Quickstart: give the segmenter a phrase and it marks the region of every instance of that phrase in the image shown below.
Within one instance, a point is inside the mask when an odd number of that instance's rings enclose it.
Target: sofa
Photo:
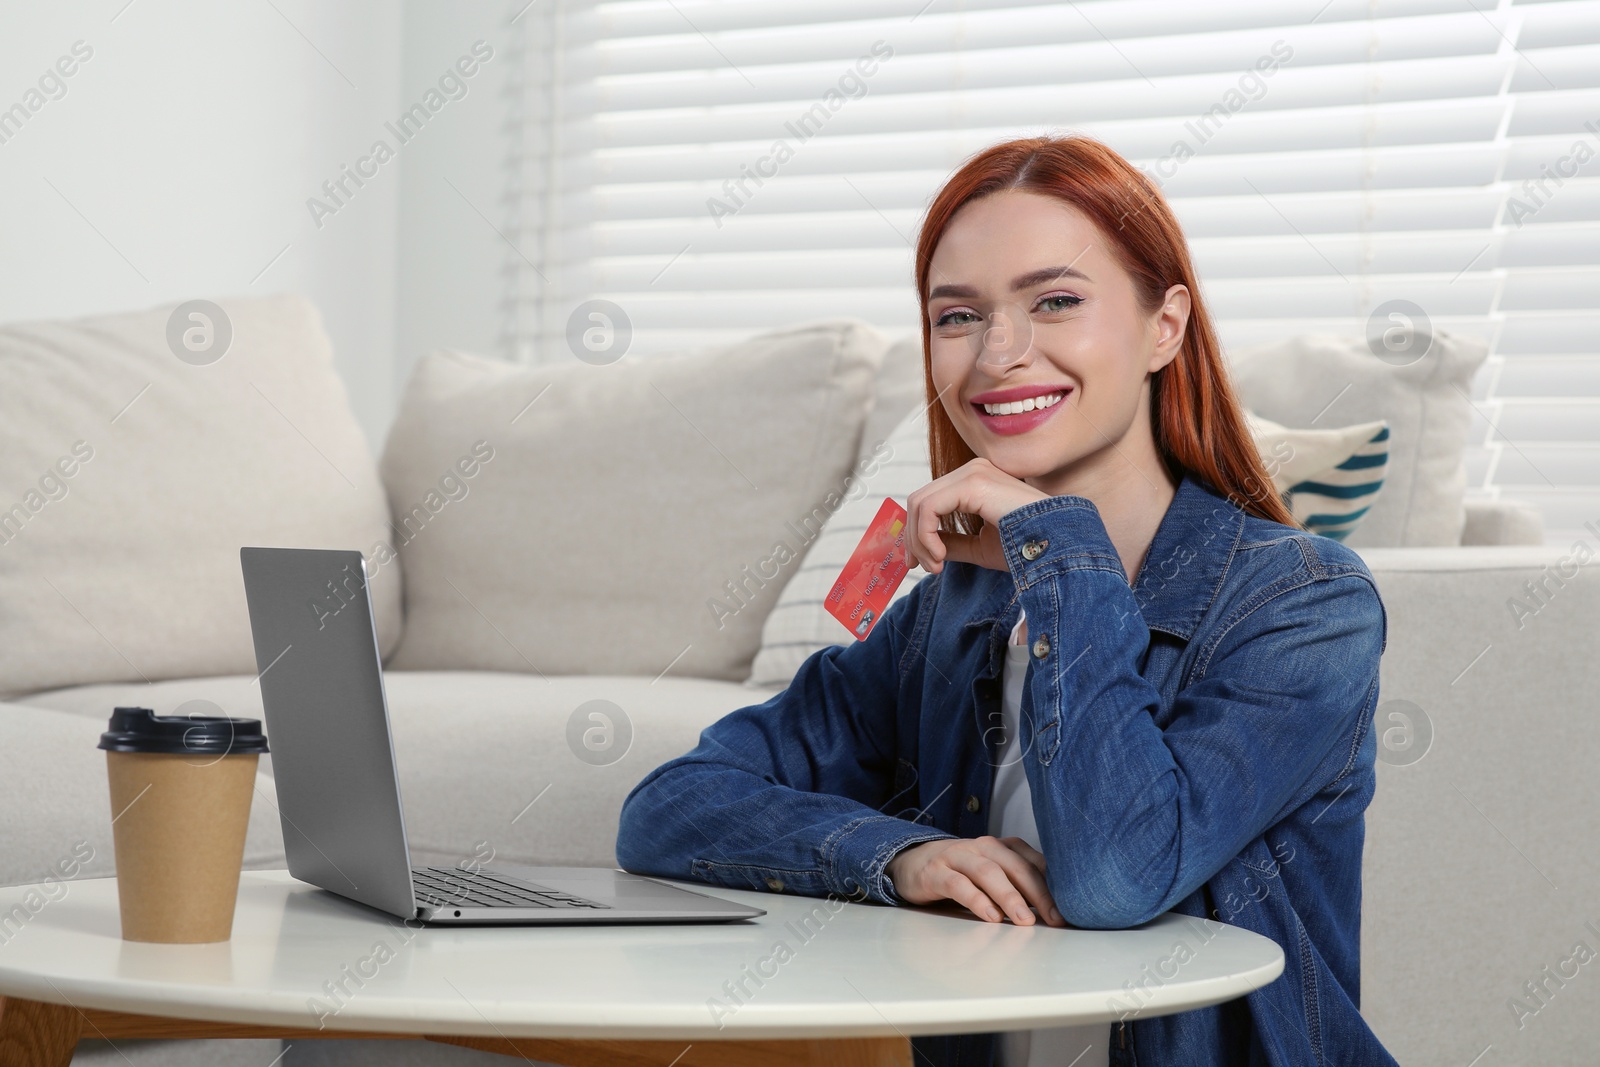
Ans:
[[[209,363],[180,358],[171,342],[172,306],[65,322],[0,325],[0,493],[0,660],[0,799],[7,813],[0,885],[36,882],[81,841],[94,851],[78,878],[113,874],[109,803],[97,737],[114,705],[261,716],[236,552],[246,543],[359,548],[367,555],[411,845],[416,862],[454,863],[488,847],[505,862],[611,866],[621,800],[648,770],[692,747],[706,724],[782,690],[784,672],[819,643],[850,638],[776,621],[807,606],[783,597],[828,574],[822,539],[853,543],[845,509],[881,499],[884,471],[915,478],[926,454],[885,455],[885,441],[905,439],[922,390],[918,339],[894,342],[858,321],[815,322],[680,356],[515,367],[468,353],[439,352],[419,364],[379,458],[356,427],[315,307],[284,295],[219,302],[231,325],[230,349]],[[1600,584],[1587,565],[1600,541],[1544,546],[1536,513],[1512,502],[1469,500],[1448,479],[1413,466],[1411,494],[1444,488],[1444,518],[1401,529],[1399,544],[1359,544],[1379,586],[1389,625],[1381,679],[1379,776],[1364,859],[1363,1011],[1399,1061],[1416,1064],[1590,1063],[1600,1031],[1600,978],[1564,969],[1600,908],[1596,757],[1600,750],[1600,663],[1593,652]],[[75,1063],[269,1063],[280,1053],[277,1042],[84,1042]],[[295,1042],[282,1063],[477,1062],[484,1054],[418,1042]],[[284,866],[269,757],[262,759],[245,866]],[[599,751],[578,740],[596,707],[617,727]]]

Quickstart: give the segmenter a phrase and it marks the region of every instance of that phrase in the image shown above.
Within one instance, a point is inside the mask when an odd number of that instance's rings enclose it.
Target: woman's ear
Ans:
[[[1176,357],[1182,348],[1191,309],[1190,295],[1187,287],[1182,284],[1175,284],[1168,289],[1163,299],[1163,305],[1155,314],[1153,322],[1156,332],[1156,343],[1147,369],[1150,374],[1163,368]]]

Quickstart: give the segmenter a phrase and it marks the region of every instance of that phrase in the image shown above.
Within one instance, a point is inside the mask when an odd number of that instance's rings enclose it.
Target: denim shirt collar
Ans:
[[[1132,591],[1146,626],[1189,641],[1218,593],[1242,532],[1245,512],[1194,475],[1186,472],[1175,489],[1175,494],[1155,534]],[[991,641],[991,667],[997,664],[999,645],[1015,626],[1021,611],[1018,593],[1008,574],[986,569],[982,573],[991,586],[979,599],[980,606],[964,621],[963,628],[990,627],[996,635]]]

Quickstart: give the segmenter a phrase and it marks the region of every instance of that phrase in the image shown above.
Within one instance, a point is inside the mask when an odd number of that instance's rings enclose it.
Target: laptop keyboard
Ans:
[[[607,909],[608,905],[529,883],[512,883],[482,870],[470,871],[458,868],[413,867],[414,892],[420,902],[436,907],[468,905],[483,907],[526,907]]]

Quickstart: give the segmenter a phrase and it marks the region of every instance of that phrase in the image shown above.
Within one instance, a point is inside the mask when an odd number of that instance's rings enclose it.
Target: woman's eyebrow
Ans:
[[[1053,266],[1038,269],[1016,277],[1011,284],[1011,290],[1016,291],[1027,289],[1043,283],[1066,278],[1074,278],[1089,282],[1093,281],[1087,275],[1070,266]],[[929,301],[943,297],[976,298],[979,294],[973,286],[954,284],[943,284],[931,290],[928,297]]]
[[[1012,281],[1011,286],[1013,291],[1023,290],[1047,282],[1065,278],[1076,278],[1087,282],[1093,280],[1080,271],[1069,265],[1063,266],[1042,268],[1019,276]]]

